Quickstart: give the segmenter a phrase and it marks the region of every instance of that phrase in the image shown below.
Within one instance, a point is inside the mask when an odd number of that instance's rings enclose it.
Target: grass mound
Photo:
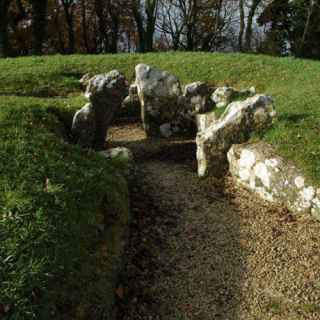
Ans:
[[[126,182],[120,174],[123,165],[106,160],[93,152],[85,151],[78,147],[67,144],[63,138],[64,127],[49,110],[52,104],[65,111],[65,101],[51,101],[33,98],[7,97],[0,100],[0,276],[0,319],[45,319],[52,318],[83,319],[95,314],[101,319],[108,316],[113,299],[115,281],[112,277],[115,270],[119,268],[119,245],[128,221],[128,195]]]
[[[279,116],[279,120],[272,129],[265,135],[264,139],[275,146],[280,154],[291,159],[304,170],[310,181],[320,185],[320,168],[318,161],[320,154],[319,132],[320,110],[319,104],[320,94],[318,87],[320,80],[320,62],[290,58],[281,58],[258,55],[236,54],[187,53],[153,53],[144,55],[134,54],[84,56],[80,55],[68,56],[34,57],[0,60],[0,94],[9,94],[40,97],[44,95],[69,97],[70,101],[80,93],[79,78],[86,72],[100,73],[107,72],[112,69],[118,69],[126,75],[129,80],[134,80],[134,66],[139,63],[148,63],[176,74],[184,84],[194,81],[202,80],[212,84],[228,84],[240,88],[255,86],[258,92],[270,94],[274,97]]]
[[[180,53],[162,53],[141,55],[58,56],[6,59],[0,61],[0,269],[0,316],[12,319],[43,319],[50,318],[85,319],[90,311],[91,318],[106,318],[113,299],[112,294],[114,279],[110,278],[112,271],[119,266],[119,244],[128,219],[128,199],[126,183],[120,174],[122,165],[101,158],[95,154],[66,143],[62,137],[70,124],[74,111],[84,105],[85,101],[80,95],[81,89],[78,81],[85,72],[101,73],[116,69],[124,73],[130,81],[134,79],[134,65],[144,62],[178,75],[183,84],[200,80],[216,85],[228,84],[240,88],[255,86],[258,92],[270,94],[274,97],[279,118],[273,127],[262,138],[276,147],[280,154],[291,159],[304,170],[310,181],[320,186],[320,168],[318,161],[320,154],[320,110],[319,103],[320,63],[315,61],[242,54]],[[65,121],[65,127],[59,119]]]

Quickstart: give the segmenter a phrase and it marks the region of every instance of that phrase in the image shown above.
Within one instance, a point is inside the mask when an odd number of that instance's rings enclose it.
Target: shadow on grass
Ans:
[[[280,115],[279,115],[278,119],[280,122],[284,122],[289,123],[296,124],[306,119],[307,119],[313,115],[311,114],[305,113],[297,114],[285,113]]]

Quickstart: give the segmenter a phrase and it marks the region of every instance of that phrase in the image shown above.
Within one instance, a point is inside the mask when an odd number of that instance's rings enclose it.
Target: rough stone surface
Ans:
[[[199,114],[196,116],[196,120],[198,131],[199,132],[204,131],[216,121],[217,121],[217,117],[215,113],[214,112],[210,112],[208,113],[203,114]]]
[[[94,143],[96,127],[95,114],[93,109],[91,103],[87,103],[86,105],[75,113],[73,120],[72,129],[72,133],[78,143],[84,147],[91,147]]]
[[[191,114],[194,115],[201,113],[205,113],[210,111],[213,109],[213,105],[211,100],[210,97],[210,90],[208,86],[205,82],[201,82],[199,81],[187,85],[185,86],[183,95],[187,100]]]
[[[210,97],[212,92],[206,83],[198,81],[198,82],[191,83],[185,86],[183,94],[179,99],[179,112],[177,117],[176,124],[180,131],[184,132],[188,132],[192,134],[196,134],[197,130],[197,117],[199,114],[203,114],[214,110],[214,104]]]
[[[135,110],[136,109],[140,110],[141,107],[139,98],[138,94],[138,90],[137,85],[133,84],[131,84],[129,88],[129,95],[124,99],[123,103],[123,107]]]
[[[172,137],[173,132],[171,126],[171,124],[169,123],[165,123],[160,126],[160,130],[162,137],[169,138],[171,135]]]
[[[242,102],[235,102],[230,104],[219,120],[215,122],[205,130],[198,133],[196,141],[197,145],[198,175],[201,177],[210,174],[218,177],[223,175],[227,167],[227,153],[233,144],[242,143],[247,141],[252,133],[266,128],[271,125],[275,114],[273,106],[273,101],[271,97],[263,95],[257,95]]]
[[[262,142],[251,144],[246,144],[234,145],[228,153],[228,157],[230,172],[237,182],[253,191],[266,200],[272,202],[278,202],[286,205],[291,210],[297,213],[311,213],[315,216],[319,216],[320,202],[320,194],[317,194],[316,188],[307,184],[302,172],[292,164],[276,154],[270,145]]]
[[[86,75],[85,73],[79,81],[82,86],[85,87],[87,86],[90,80],[93,76],[94,75],[90,73],[86,73]]]
[[[118,158],[125,161],[130,162],[134,161],[133,160],[133,155],[130,149],[129,149],[125,147],[117,147],[102,151],[101,151],[98,153],[105,157],[109,159],[113,159]]]
[[[160,126],[166,123],[171,123],[176,118],[179,111],[179,98],[182,93],[180,82],[175,76],[165,71],[161,71],[144,64],[140,64],[136,66],[136,84],[138,88],[138,93],[141,105],[141,111],[143,126],[147,136],[160,136]]]
[[[249,89],[242,90],[238,91],[232,87],[227,86],[221,87],[220,87],[215,90],[211,97],[212,101],[215,103],[217,108],[223,108],[225,107],[234,100],[239,99],[244,99],[255,95],[255,89],[256,88],[252,87]]]
[[[124,76],[118,70],[114,70],[106,74],[97,75],[90,79],[86,89],[85,96],[90,102],[74,116],[72,127],[72,132],[75,142],[85,147],[94,148],[98,150],[103,149],[107,134],[107,130],[115,116],[120,109],[123,101],[128,92],[128,84]]]

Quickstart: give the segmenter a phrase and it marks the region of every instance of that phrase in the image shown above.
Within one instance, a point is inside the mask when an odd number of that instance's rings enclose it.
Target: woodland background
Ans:
[[[130,52],[144,52],[173,50],[194,51],[254,52],[275,55],[290,55],[307,58],[320,58],[320,0],[125,0],[0,0],[0,57],[30,55],[83,53],[88,54]]]

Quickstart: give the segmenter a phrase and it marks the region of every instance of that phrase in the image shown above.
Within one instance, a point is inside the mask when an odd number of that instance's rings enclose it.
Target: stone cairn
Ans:
[[[223,176],[228,168],[236,181],[268,201],[282,203],[294,212],[301,213],[309,212],[320,221],[320,190],[307,184],[302,172],[293,165],[277,155],[270,146],[264,142],[252,143],[248,142],[253,134],[268,129],[272,124],[276,116],[273,99],[266,95],[256,94],[255,89],[237,90],[229,86],[219,87],[211,87],[200,81],[191,83],[183,87],[177,77],[166,71],[162,71],[145,64],[140,64],[135,67],[136,80],[128,89],[128,84],[121,72],[115,71],[95,76],[87,73],[80,81],[86,88],[85,96],[89,99],[89,103],[76,113],[73,120],[72,131],[75,142],[85,147],[103,150],[108,128],[121,107],[140,110],[143,127],[148,137],[160,137],[164,138],[187,133],[196,137],[198,169],[198,177],[213,176],[219,178]],[[130,150],[122,147],[99,152],[108,159],[116,158],[131,161],[133,156]],[[220,108],[226,108],[219,118],[215,111]]]

